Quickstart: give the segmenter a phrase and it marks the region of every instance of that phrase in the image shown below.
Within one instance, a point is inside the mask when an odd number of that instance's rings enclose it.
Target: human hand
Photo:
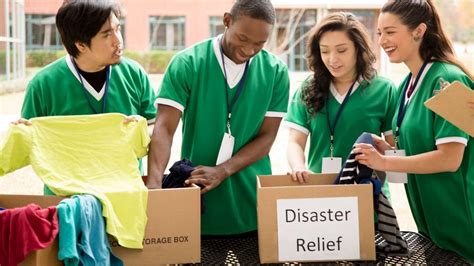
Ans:
[[[383,171],[386,169],[385,164],[386,157],[383,155],[378,151],[370,144],[360,143],[362,144],[356,144],[354,150],[353,148],[353,153],[357,154],[355,158],[355,160],[362,164],[363,164],[375,170]]]
[[[138,122],[138,120],[137,116],[133,115],[125,117],[123,122],[125,125],[130,123],[131,122]]]
[[[16,125],[23,124],[29,126],[33,125],[32,124],[31,121],[28,120],[23,118],[21,118],[15,121],[11,122],[11,124]]]
[[[371,134],[373,141],[374,141],[375,147],[381,154],[384,154],[386,150],[390,150],[394,148],[382,138],[381,137],[374,134]]]
[[[227,173],[222,167],[218,166],[213,167],[203,166],[197,166],[195,170],[191,174],[190,178],[185,181],[186,185],[194,184],[198,185],[202,188],[201,193],[203,194],[217,187],[224,179],[228,177]]]
[[[305,183],[307,183],[309,179],[309,175],[313,173],[312,172],[304,168],[299,168],[301,169],[296,169],[292,171],[291,176],[292,180],[296,182],[297,181],[302,184]]]

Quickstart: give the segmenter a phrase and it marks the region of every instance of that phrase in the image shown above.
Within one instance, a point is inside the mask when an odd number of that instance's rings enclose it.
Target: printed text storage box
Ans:
[[[200,191],[199,187],[188,187],[186,188],[155,190],[150,190],[147,209],[148,220],[143,243],[144,249],[130,249],[117,246],[116,240],[111,240],[111,245],[114,253],[127,265],[146,265],[192,263],[200,263]],[[42,207],[58,205],[62,198],[54,196],[24,195],[0,195],[0,206],[7,208],[22,207],[34,202]],[[57,239],[49,247],[31,253],[21,265],[53,266],[63,264],[57,259],[58,247]]]

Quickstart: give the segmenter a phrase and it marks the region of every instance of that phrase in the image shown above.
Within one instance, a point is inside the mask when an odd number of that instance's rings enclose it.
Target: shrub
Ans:
[[[133,59],[143,66],[147,73],[154,74],[159,73],[163,73],[172,57],[176,54],[176,51],[151,51],[147,52],[125,51],[124,55],[129,58]],[[37,67],[41,67],[45,66],[50,63],[67,54],[64,50],[58,51],[48,51],[37,50],[33,51],[27,51],[26,56],[26,68]],[[1,59],[1,53],[0,56],[0,62],[2,62]]]
[[[125,56],[132,59],[136,61],[141,65],[142,65],[146,72],[150,74],[163,73],[171,59],[176,53],[176,51],[154,51],[144,52],[126,51]]]
[[[45,66],[61,57],[65,55],[67,53],[63,50],[57,51],[51,51],[36,50],[32,51],[27,51],[26,54],[26,67],[41,67]]]
[[[3,49],[1,52],[0,50],[0,75],[3,75],[6,71],[6,53]]]

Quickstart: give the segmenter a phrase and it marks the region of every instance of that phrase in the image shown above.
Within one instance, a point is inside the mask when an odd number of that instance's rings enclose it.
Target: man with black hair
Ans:
[[[115,2],[109,1],[77,0],[70,0],[63,3],[56,16],[56,24],[61,36],[62,42],[68,53],[65,57],[61,58],[42,69],[31,81],[27,88],[22,110],[22,118],[27,119],[44,116],[97,114],[101,113],[116,112],[128,115],[141,115],[153,123],[156,112],[153,102],[155,97],[151,84],[144,70],[135,61],[122,57],[123,41],[121,34],[119,18],[120,12],[119,6]]]
[[[189,158],[197,166],[187,183],[200,185],[206,201],[206,211],[202,216],[202,235],[224,235],[245,233],[257,230],[256,217],[256,175],[272,174],[268,154],[275,138],[282,118],[286,112],[288,103],[289,83],[287,68],[283,62],[267,51],[262,49],[269,36],[275,21],[275,10],[269,0],[237,0],[230,12],[224,14],[225,33],[197,44],[177,54],[167,68],[157,97],[158,112],[149,153],[149,178],[146,185],[150,188],[160,187],[164,171],[170,156],[170,149],[175,131],[181,117],[183,121],[183,136],[181,154],[182,158]]]
[[[145,72],[137,63],[129,59],[122,57],[123,41],[120,30],[120,10],[118,4],[112,1],[78,0],[65,1],[56,14],[56,24],[61,36],[62,42],[68,53],[65,57],[59,59],[45,67],[31,80],[27,88],[22,109],[22,118],[27,119],[44,116],[75,115],[82,115],[115,112],[127,115],[140,115],[146,118],[149,123],[153,123],[156,113],[154,105],[155,93]],[[45,186],[45,194],[51,193]],[[19,123],[29,123],[21,119]]]

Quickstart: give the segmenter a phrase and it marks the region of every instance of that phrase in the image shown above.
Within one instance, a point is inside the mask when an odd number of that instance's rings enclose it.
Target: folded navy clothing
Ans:
[[[390,202],[386,197],[381,189],[384,181],[385,175],[377,172],[365,165],[361,164],[355,160],[356,154],[351,151],[342,169],[336,179],[334,184],[368,184],[372,183],[373,187],[374,201],[373,199],[374,209],[378,220],[375,225],[377,232],[381,235],[385,242],[377,247],[377,251],[387,254],[391,254],[395,253],[400,254],[408,254],[409,252],[407,242],[402,238],[395,213]],[[371,134],[367,133],[363,133],[356,141],[353,147],[357,144],[362,143],[370,144],[375,147]]]
[[[163,177],[162,188],[178,188],[183,187],[185,186],[184,182],[190,177],[192,171],[194,171],[195,167],[189,159],[185,158],[181,160],[174,163],[172,167],[169,169],[170,173],[171,174],[166,175]]]
[[[169,170],[171,172],[167,175],[163,175],[162,187],[163,189],[172,188],[178,188],[185,187],[185,181],[191,176],[191,172],[195,170],[195,167],[189,159],[185,158],[181,160],[176,162],[175,162]],[[201,194],[201,214],[205,212],[204,198]]]
[[[362,183],[360,182],[366,183],[366,179],[370,180],[372,176],[373,170],[367,166],[362,164],[358,164],[355,160],[356,154],[351,153],[347,159],[343,169],[340,172],[335,181],[335,184],[345,184]],[[371,134],[367,133],[364,133],[359,136],[354,145],[361,143],[371,144],[371,145],[375,146]]]
[[[6,210],[5,209],[5,208],[0,207],[0,211]]]

